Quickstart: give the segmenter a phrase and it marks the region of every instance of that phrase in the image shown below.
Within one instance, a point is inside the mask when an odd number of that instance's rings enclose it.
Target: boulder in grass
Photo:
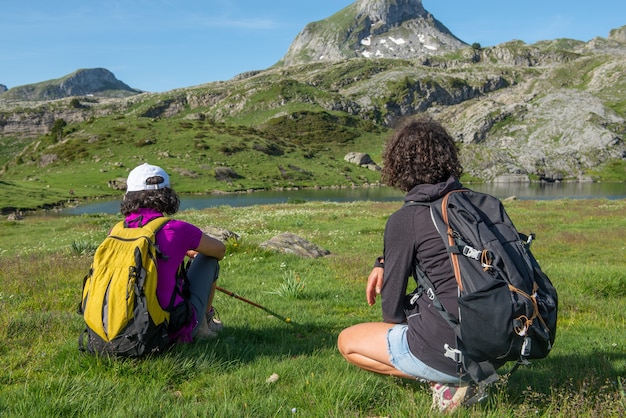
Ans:
[[[374,163],[369,154],[363,153],[353,152],[349,152],[349,153],[345,155],[344,160],[351,163],[359,165],[365,165],[372,164]]]
[[[319,258],[330,254],[330,251],[320,247],[292,233],[282,233],[260,244],[260,247],[264,249],[280,252],[286,254],[293,254],[305,258]]]
[[[122,191],[126,190],[127,186],[126,182],[126,178],[115,178],[117,179],[112,179],[107,182],[108,187],[113,189]]]
[[[241,176],[235,172],[232,168],[226,167],[219,167],[215,168],[215,178],[219,181],[231,182],[233,180],[242,178],[242,176]]]
[[[209,226],[201,228],[204,233],[210,236],[223,242],[225,242],[230,239],[239,240],[240,236],[237,234],[227,229],[219,227],[212,226]]]
[[[363,153],[354,152],[350,152],[344,156],[344,160],[351,163],[358,165],[362,167],[365,167],[373,171],[380,171],[381,169],[371,158],[369,154]]]

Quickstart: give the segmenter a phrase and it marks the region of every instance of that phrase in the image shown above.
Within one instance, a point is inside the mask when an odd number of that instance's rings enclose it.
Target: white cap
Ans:
[[[145,163],[133,169],[129,174],[127,180],[127,187],[126,192],[142,191],[147,190],[156,190],[171,186],[168,174],[160,167]],[[158,184],[146,184],[146,180],[154,176],[159,176],[163,178],[163,182]]]

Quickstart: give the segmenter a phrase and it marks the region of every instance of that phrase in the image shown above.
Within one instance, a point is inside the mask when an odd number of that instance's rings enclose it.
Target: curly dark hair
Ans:
[[[457,148],[455,142],[442,125],[430,118],[422,116],[408,121],[395,130],[391,137],[387,142],[382,156],[383,160],[382,180],[388,185],[407,192],[419,184],[434,184],[445,181],[451,176],[460,177],[463,169],[459,161]]]
[[[138,191],[128,192],[124,195],[124,199],[121,205],[121,212],[125,217],[141,208],[149,208],[154,209],[164,214],[173,215],[178,211],[180,204],[180,200],[174,190],[168,187],[156,190]],[[147,179],[146,184],[159,184],[163,182],[163,178],[159,176]]]

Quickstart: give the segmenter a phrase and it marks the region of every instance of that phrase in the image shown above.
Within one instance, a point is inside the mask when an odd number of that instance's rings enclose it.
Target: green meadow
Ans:
[[[421,417],[438,415],[430,410],[431,394],[426,384],[366,372],[347,363],[336,349],[336,338],[341,329],[360,322],[380,320],[380,304],[369,307],[365,300],[365,282],[374,260],[382,251],[382,237],[387,217],[400,206],[400,202],[360,202],[350,203],[306,202],[247,207],[220,207],[179,212],[176,217],[203,226],[223,227],[240,235],[227,243],[227,254],[221,265],[220,286],[269,309],[274,315],[218,291],[214,302],[225,328],[218,338],[174,347],[161,356],[137,360],[120,360],[79,353],[77,340],[85,325],[76,311],[81,295],[82,281],[90,265],[93,251],[118,217],[114,215],[61,216],[44,212],[29,213],[20,221],[0,219],[0,417]],[[548,358],[534,361],[492,387],[487,401],[454,414],[465,417],[623,417],[626,413],[626,200],[599,200],[509,201],[504,205],[520,231],[536,233],[533,252],[559,292],[559,321],[555,346]],[[306,259],[264,250],[258,245],[281,232],[292,232],[332,252],[325,258]]]

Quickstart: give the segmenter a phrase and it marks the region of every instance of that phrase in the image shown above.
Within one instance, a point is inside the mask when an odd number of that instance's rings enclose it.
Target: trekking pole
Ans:
[[[230,296],[245,302],[262,310],[286,322],[291,323],[291,318],[286,318],[274,312],[263,306],[243,297],[225,289],[220,287],[221,286],[216,286],[216,290],[220,291]]]

